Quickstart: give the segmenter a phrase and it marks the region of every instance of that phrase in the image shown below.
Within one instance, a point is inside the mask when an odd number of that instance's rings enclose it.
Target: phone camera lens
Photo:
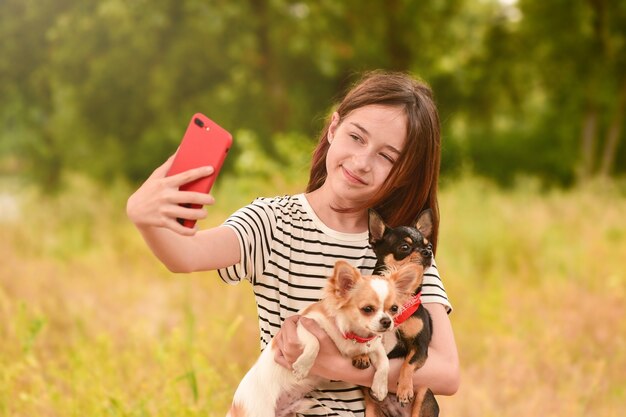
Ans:
[[[201,119],[197,118],[194,118],[194,123],[198,126],[202,128],[203,126],[204,128],[204,123]]]

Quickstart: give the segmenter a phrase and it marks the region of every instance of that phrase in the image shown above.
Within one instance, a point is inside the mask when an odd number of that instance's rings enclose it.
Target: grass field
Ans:
[[[254,303],[249,285],[227,286],[212,272],[180,276],[168,272],[153,257],[123,213],[128,189],[115,183],[105,191],[76,178],[69,191],[57,198],[41,197],[33,189],[14,194],[17,187],[3,183],[0,199],[0,416],[223,416],[238,381],[257,355],[259,347]],[[626,192],[615,186],[593,186],[573,191],[540,193],[532,181],[520,183],[516,189],[507,193],[474,178],[445,185],[441,195],[442,224],[438,264],[455,310],[451,316],[462,361],[462,387],[454,397],[439,397],[443,416],[622,416],[626,408]],[[216,193],[220,206],[213,211],[214,224],[254,197],[248,189],[263,195],[275,195],[276,185],[254,186],[225,181]],[[280,184],[280,194],[297,190],[293,185]]]

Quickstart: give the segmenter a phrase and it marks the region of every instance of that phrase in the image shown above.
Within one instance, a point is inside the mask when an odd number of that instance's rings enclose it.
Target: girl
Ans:
[[[165,178],[172,158],[156,170],[128,200],[127,213],[157,257],[174,273],[216,269],[224,281],[232,285],[246,279],[252,284],[257,302],[262,349],[275,336],[282,352],[275,360],[288,368],[300,353],[295,332],[296,312],[320,298],[322,287],[337,260],[346,259],[365,274],[371,274],[376,260],[368,244],[368,207],[374,207],[391,227],[413,224],[421,211],[430,207],[435,218],[431,242],[436,250],[439,219],[437,193],[441,146],[438,114],[428,86],[404,74],[375,72],[367,75],[348,92],[324,129],[314,154],[306,194],[260,199],[234,213],[223,225],[212,229],[199,231],[181,226],[176,218],[201,219],[206,216],[205,210],[181,207],[179,203],[214,204],[212,195],[177,191],[180,185],[213,173],[212,167],[203,167]],[[309,320],[305,324],[320,340],[322,347],[312,372],[327,379],[328,383],[311,392],[300,415],[363,416],[364,408],[360,386],[371,386],[372,369],[360,370],[353,367],[350,359],[342,357],[322,330]],[[427,363],[414,374],[414,385],[430,387],[436,394],[452,395],[457,390],[459,382],[458,356],[448,313],[451,308],[435,265],[425,273],[422,301],[433,318],[433,335]],[[395,388],[402,360],[393,360],[390,376],[390,392]]]

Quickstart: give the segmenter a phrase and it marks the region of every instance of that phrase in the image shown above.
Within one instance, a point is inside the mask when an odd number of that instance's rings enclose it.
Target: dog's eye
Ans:
[[[370,306],[366,306],[361,309],[365,314],[371,314],[375,311],[374,307]]]
[[[391,313],[396,314],[398,312],[399,308],[397,305],[392,305],[390,309],[390,311]]]
[[[405,243],[401,245],[400,244],[399,250],[402,252],[406,252],[410,251],[411,247],[407,244]]]

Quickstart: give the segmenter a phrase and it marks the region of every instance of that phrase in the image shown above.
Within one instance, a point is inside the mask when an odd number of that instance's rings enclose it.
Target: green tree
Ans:
[[[607,176],[616,173],[624,173],[626,158],[623,142],[623,130],[626,96],[626,10],[623,2],[596,0],[572,2],[562,0],[556,1],[522,0],[497,11],[484,39],[484,51],[473,58],[471,65],[479,68],[471,83],[473,87],[466,97],[467,117],[473,121],[475,128],[471,128],[470,158],[478,169],[498,178],[511,179],[517,172],[529,172],[554,181],[569,183],[596,175]]]
[[[106,0],[83,2],[76,0],[6,0],[0,3],[0,95],[0,169],[30,174],[47,189],[58,185],[64,171],[80,171],[109,182],[114,175],[138,181],[174,150],[192,113],[202,111],[236,134],[257,142],[263,154],[284,165],[289,159],[277,143],[285,135],[313,141],[332,103],[361,71],[379,68],[414,72],[432,85],[441,113],[444,136],[444,171],[449,173],[465,165],[508,184],[518,173],[535,175],[564,185],[596,174],[607,176],[625,172],[624,116],[626,103],[625,54],[626,6],[619,2],[591,0],[577,2],[524,0],[518,2],[451,0],[424,2],[401,0],[378,2],[315,0],[228,1],[224,0]],[[239,151],[236,145],[228,163],[232,164]]]
[[[0,3],[0,93],[2,100],[0,107],[1,136],[0,153],[15,155],[20,172],[30,172],[35,179],[46,187],[54,187],[58,182],[62,167],[62,148],[54,131],[55,107],[63,99],[56,94],[54,80],[49,77],[49,65],[50,53],[48,35],[55,22],[56,16],[64,15],[74,2],[70,0],[5,0]]]
[[[619,142],[622,138],[626,100],[626,5],[622,2],[603,0],[591,0],[575,2],[558,1],[544,2],[526,0],[520,4],[525,17],[522,32],[526,39],[545,39],[543,47],[535,47],[534,55],[538,61],[541,79],[549,92],[555,106],[564,103],[572,109],[568,120],[575,123],[578,133],[574,137],[580,141],[577,168],[579,179],[584,180],[595,174],[606,176],[612,173],[618,157],[617,152]],[[545,46],[546,41],[553,44]],[[622,156],[621,163],[626,162]]]

